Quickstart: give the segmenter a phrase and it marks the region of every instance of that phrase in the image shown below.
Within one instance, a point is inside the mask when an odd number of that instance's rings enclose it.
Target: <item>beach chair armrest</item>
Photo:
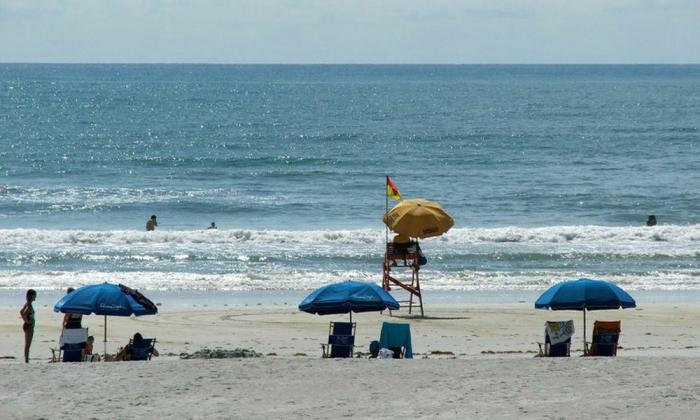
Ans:
[[[538,356],[541,357],[545,356],[546,343],[541,342],[537,342],[538,348],[539,346],[539,351]]]

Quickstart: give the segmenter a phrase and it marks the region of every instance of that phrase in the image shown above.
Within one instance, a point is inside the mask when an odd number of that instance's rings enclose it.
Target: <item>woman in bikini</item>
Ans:
[[[32,303],[36,300],[37,293],[34,289],[29,289],[26,294],[26,302],[20,312],[23,322],[23,329],[25,336],[25,345],[24,349],[25,363],[29,363],[29,351],[33,337],[35,322],[35,312]]]

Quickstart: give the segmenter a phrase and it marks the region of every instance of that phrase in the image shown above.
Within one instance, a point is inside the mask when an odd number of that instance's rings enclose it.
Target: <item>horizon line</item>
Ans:
[[[427,63],[420,62],[412,63],[405,63],[341,62],[336,63],[324,62],[293,62],[289,63],[279,62],[190,62],[186,61],[180,62],[164,62],[152,61],[145,62],[113,61],[0,61],[0,64],[18,64],[25,65],[29,64],[44,65],[229,65],[254,66],[258,65],[275,66],[685,66],[700,65],[700,62],[682,62],[675,63],[653,62],[623,63],[609,62],[589,63],[585,62],[577,63],[565,63],[547,62],[521,63],[517,62],[509,63]]]

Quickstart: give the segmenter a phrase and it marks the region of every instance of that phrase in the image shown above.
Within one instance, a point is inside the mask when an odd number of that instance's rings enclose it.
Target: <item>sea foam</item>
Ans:
[[[56,288],[99,281],[122,281],[144,289],[263,290],[309,289],[331,282],[352,278],[380,282],[385,231],[380,228],[353,230],[212,230],[147,232],[123,230],[98,231],[21,229],[0,230],[0,287],[11,288],[41,287]],[[424,288],[459,290],[539,289],[562,279],[587,276],[609,278],[633,289],[700,289],[700,271],[697,266],[700,225],[670,226],[653,227],[557,226],[552,227],[455,228],[443,236],[422,240],[421,245],[430,262],[421,271]]]

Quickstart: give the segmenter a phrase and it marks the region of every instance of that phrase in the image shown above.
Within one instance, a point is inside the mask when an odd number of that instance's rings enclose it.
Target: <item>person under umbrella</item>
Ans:
[[[105,316],[104,333],[104,351],[106,355],[107,331],[107,316],[155,315],[159,310],[156,305],[136,290],[120,284],[101,283],[82,287],[66,295],[54,305],[54,312],[88,315],[93,314]]]

